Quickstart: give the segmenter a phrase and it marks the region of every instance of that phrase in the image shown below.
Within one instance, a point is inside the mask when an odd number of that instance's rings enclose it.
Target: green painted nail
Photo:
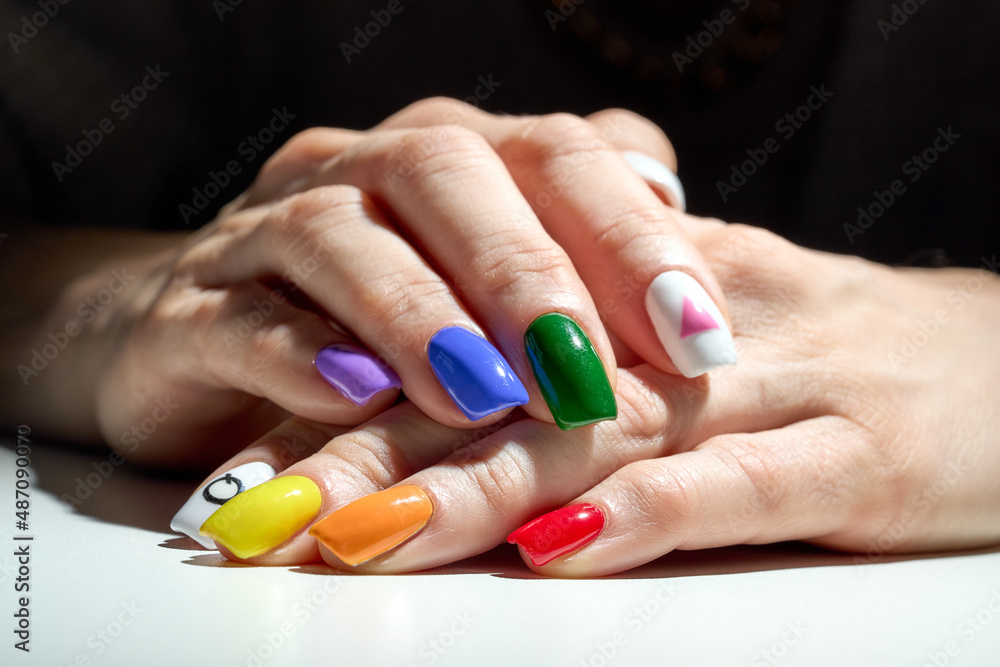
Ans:
[[[602,363],[589,339],[575,321],[561,313],[549,313],[539,317],[529,326],[525,334],[525,347],[536,380],[556,422],[563,431],[618,417],[616,401]]]

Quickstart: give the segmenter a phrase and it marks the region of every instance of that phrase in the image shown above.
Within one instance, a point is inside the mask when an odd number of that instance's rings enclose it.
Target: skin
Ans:
[[[586,501],[602,507],[609,522],[594,543],[535,570],[557,576],[598,576],[631,568],[671,550],[801,539],[841,549],[899,551],[980,546],[999,540],[997,416],[976,407],[997,391],[999,356],[991,342],[1000,318],[1000,290],[989,272],[900,270],[798,248],[763,231],[684,215],[666,206],[621,160],[617,150],[638,149],[677,166],[663,132],[628,112],[610,111],[590,117],[497,118],[448,100],[428,100],[406,109],[368,133],[322,129],[299,134],[270,160],[251,189],[223,210],[216,221],[192,237],[165,236],[134,253],[127,242],[105,241],[89,266],[72,265],[36,288],[47,308],[29,309],[6,334],[11,368],[106,281],[109,268],[124,262],[137,277],[25,392],[16,376],[2,385],[22,414],[43,416],[55,396],[68,408],[52,432],[82,440],[99,434],[134,460],[164,465],[215,463],[254,440],[213,475],[254,459],[317,481],[324,498],[320,518],[366,494],[400,483],[420,485],[436,505],[432,522],[408,543],[353,570],[404,573],[446,563],[492,548],[526,520],[563,505]],[[519,339],[532,317],[555,309],[571,313],[588,332],[609,371],[619,400],[619,419],[566,433],[554,426],[532,383],[527,407],[468,424],[420,362],[428,338],[442,326],[461,324],[491,337],[522,378],[530,378]],[[621,279],[679,268],[695,276],[728,314],[742,362],[691,381],[677,375],[645,317],[642,280],[631,290],[615,290]],[[312,374],[311,357],[321,346],[340,341],[400,345],[397,365],[409,401],[391,407],[394,390],[359,409]],[[303,532],[250,563],[286,565],[323,559],[335,567],[347,567]],[[150,415],[165,394],[181,406],[131,451],[119,437]],[[224,341],[278,286],[289,297],[232,350]],[[73,244],[50,238],[38,248],[70,250]],[[313,271],[302,270],[319,246],[324,251]]]
[[[151,249],[128,252],[129,242],[107,233],[96,243],[49,234],[27,249],[9,275],[32,274],[55,245],[80,257],[69,271],[41,275],[45,289],[13,310],[3,339],[5,354],[0,390],[11,407],[4,420],[28,419],[49,427],[49,434],[72,440],[104,440],[134,460],[153,465],[182,466],[214,464],[292,415],[330,424],[359,425],[395,402],[398,390],[383,390],[364,406],[356,406],[323,381],[312,365],[316,352],[333,343],[356,343],[382,356],[401,377],[403,392],[428,415],[446,426],[483,426],[503,418],[508,409],[470,424],[435,378],[426,355],[428,340],[444,326],[461,326],[491,339],[525,383],[531,400],[524,408],[534,419],[553,422],[532,375],[523,347],[524,330],[536,317],[556,310],[573,318],[589,336],[614,387],[617,344],[668,372],[675,372],[637,297],[619,305],[621,285],[636,294],[642,287],[635,279],[678,268],[696,277],[724,311],[723,293],[700,256],[681,231],[675,214],[622,159],[619,150],[640,148],[675,167],[673,152],[664,134],[650,122],[626,111],[606,111],[587,119],[566,115],[514,118],[495,117],[453,100],[434,99],[414,104],[367,133],[317,127],[293,138],[266,163],[252,187],[222,210],[216,220],[192,235],[166,235]],[[102,287],[114,265],[135,277],[37,377],[21,378],[17,370],[79,311],[80,304]],[[150,421],[165,398],[177,407],[167,419]],[[52,404],[62,405],[58,423],[48,416]],[[115,252],[107,251],[105,238],[115,239]],[[95,246],[79,254],[79,243]]]
[[[325,494],[321,517],[359,497],[398,484],[418,484],[433,499],[435,513],[426,528],[402,546],[351,569],[304,532],[250,563],[285,565],[321,558],[334,567],[369,573],[400,573],[437,566],[491,549],[522,523],[560,506],[586,502],[602,507],[608,523],[595,541],[540,568],[525,562],[540,574],[567,577],[601,576],[633,568],[671,551],[797,539],[880,558],[886,553],[979,547],[1000,541],[1000,416],[982,401],[1000,390],[1000,354],[993,343],[1000,320],[1000,279],[989,271],[897,269],[799,248],[763,230],[685,216],[682,223],[727,292],[741,363],[695,380],[684,380],[644,364],[618,370],[619,419],[569,433],[516,413],[500,430],[474,435],[435,424],[408,404],[397,405],[354,432],[340,433],[293,418],[221,469],[250,460],[267,460],[285,473],[315,479]]]

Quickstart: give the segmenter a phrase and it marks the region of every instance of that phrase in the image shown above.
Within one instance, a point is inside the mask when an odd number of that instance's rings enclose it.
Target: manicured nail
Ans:
[[[287,541],[313,519],[322,507],[322,497],[319,488],[311,479],[301,476],[285,476],[273,479],[238,495],[221,507],[207,519],[200,529],[200,533],[221,544],[238,557],[244,559],[260,555]]]
[[[490,342],[466,329],[459,327],[447,327],[437,332],[429,341],[428,355],[431,366],[440,383],[467,418],[474,421],[506,408],[527,404],[529,397],[526,390],[507,362]]]
[[[664,194],[671,205],[682,211],[686,210],[686,199],[684,189],[677,175],[662,162],[646,154],[635,151],[623,151],[622,155],[632,168],[653,187],[658,189]]]
[[[594,540],[604,528],[605,522],[604,515],[600,508],[591,504],[585,503],[562,508],[543,515],[527,523],[510,534],[507,539],[508,543],[520,545],[528,555],[534,565],[540,566],[579,549]]]
[[[334,512],[314,525],[309,532],[346,564],[357,565],[382,554],[398,546],[418,533],[429,521],[433,513],[432,501],[421,488],[412,484],[392,488],[361,498]]]
[[[237,467],[213,479],[187,501],[169,523],[172,530],[186,534],[208,549],[216,549],[213,540],[199,534],[199,530],[203,523],[226,502],[238,494],[257,486],[274,477],[277,472],[269,465],[262,462],[251,462]]]
[[[524,337],[527,354],[539,388],[556,422],[563,431],[617,417],[617,407],[615,398],[602,363],[589,339],[575,321],[560,313],[550,313],[538,317],[528,328]]]
[[[717,367],[738,363],[734,341],[727,325],[718,308],[698,282],[688,274],[680,271],[669,271],[656,276],[647,290],[645,298],[646,308],[660,341],[677,368],[685,377],[695,378]]]
[[[368,351],[352,345],[337,344],[326,347],[319,351],[315,359],[316,368],[326,381],[346,397],[358,405],[364,405],[376,394],[386,389],[401,387],[400,379],[397,374]]]

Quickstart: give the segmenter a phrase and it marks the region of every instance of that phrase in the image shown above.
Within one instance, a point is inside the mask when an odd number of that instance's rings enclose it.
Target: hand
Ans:
[[[727,290],[742,364],[695,380],[682,380],[645,364],[618,373],[619,419],[568,433],[515,412],[508,423],[469,434],[430,421],[409,404],[398,405],[351,433],[292,419],[219,469],[262,460],[282,474],[219,508],[189,505],[181,514],[220,543],[226,556],[261,564],[292,564],[321,558],[335,567],[375,573],[414,571],[440,565],[493,548],[527,520],[536,519],[513,535],[533,570],[555,576],[601,576],[638,566],[672,550],[798,539],[881,558],[882,553],[981,546],[1000,540],[1000,417],[990,402],[1000,389],[1000,354],[993,342],[1000,322],[1000,283],[990,271],[892,269],[860,260],[804,250],[761,230],[687,217],[681,222]]]
[[[601,317],[634,361],[637,354],[665,372],[695,374],[735,360],[721,292],[701,258],[679,230],[677,215],[622,158],[619,149],[639,149],[675,168],[671,145],[655,126],[629,112],[609,111],[593,116],[495,117],[451,100],[431,100],[411,106],[368,132],[316,128],[296,136],[267,162],[253,186],[180,247],[137,262],[154,267],[133,287],[137,296],[112,308],[116,336],[105,345],[95,392],[99,427],[107,440],[135,460],[176,465],[217,459],[293,414],[319,423],[358,424],[395,402],[399,386],[430,417],[448,426],[489,425],[522,403],[530,416],[571,428],[614,417],[615,354]],[[687,309],[710,330],[696,345],[686,340]],[[660,296],[646,304],[640,296],[646,292]]]

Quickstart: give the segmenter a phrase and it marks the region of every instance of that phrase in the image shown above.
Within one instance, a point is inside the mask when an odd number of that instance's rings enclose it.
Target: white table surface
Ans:
[[[523,566],[513,547],[506,546],[445,568],[407,576],[354,576],[337,574],[323,566],[264,568],[235,565],[168,530],[169,519],[199,482],[152,475],[126,466],[116,470],[76,509],[59,500],[108,457],[47,447],[33,439],[29,531],[15,529],[15,455],[10,435],[0,442],[0,602],[3,617],[0,665],[214,666],[249,667],[315,664],[345,666],[557,665],[602,667],[622,665],[875,666],[1000,666],[1000,569],[1000,550],[877,560],[874,564],[855,564],[853,557],[796,544],[675,553],[629,573],[599,580],[567,581],[538,578]],[[17,567],[14,536],[30,535],[30,654],[14,649]]]

